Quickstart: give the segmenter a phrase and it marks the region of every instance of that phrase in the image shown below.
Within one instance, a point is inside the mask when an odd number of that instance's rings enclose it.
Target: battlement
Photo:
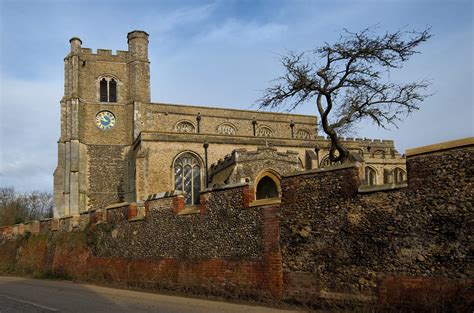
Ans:
[[[81,48],[82,40],[77,37],[73,37],[69,40],[71,48],[71,54],[79,54],[83,57],[92,58],[106,58],[111,57],[127,59],[135,59],[148,60],[148,34],[143,31],[132,31],[127,35],[129,49],[127,51],[117,50],[114,55],[111,49],[106,49],[98,48],[94,54],[92,48]]]
[[[93,56],[91,57],[98,56],[102,56],[119,57],[128,59],[130,55],[130,51],[116,50],[113,54],[113,50],[107,49],[100,49],[100,48],[96,50],[96,54],[95,52],[94,54],[91,48],[81,48],[80,53],[83,56]]]

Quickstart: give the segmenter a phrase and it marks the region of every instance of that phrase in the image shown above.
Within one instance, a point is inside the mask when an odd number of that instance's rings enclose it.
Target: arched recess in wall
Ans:
[[[370,186],[373,186],[377,184],[377,173],[375,169],[369,166],[366,166],[364,171],[365,175],[365,183]]]
[[[119,90],[120,80],[116,76],[109,74],[103,74],[96,78],[96,89],[97,91],[96,96],[99,102],[107,102],[114,103],[118,102],[119,94]]]
[[[182,120],[180,121],[179,121],[175,124],[174,129],[176,132],[187,133],[195,133],[196,131],[196,129],[195,124],[188,120]]]
[[[176,156],[172,164],[172,175],[173,189],[177,191],[181,191],[185,193],[185,205],[199,205],[200,192],[203,185],[203,162],[200,156],[196,153],[192,151],[183,151]]]
[[[281,197],[281,177],[278,172],[268,169],[263,171],[256,176],[255,183],[255,199],[257,200],[275,198]]]
[[[237,129],[234,124],[227,122],[225,122],[221,124],[216,128],[216,132],[219,134],[226,135],[236,135],[237,133]]]

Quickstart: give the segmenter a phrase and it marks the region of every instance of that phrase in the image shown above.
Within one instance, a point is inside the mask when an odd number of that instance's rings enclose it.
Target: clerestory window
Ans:
[[[117,83],[115,79],[111,78],[103,78],[100,80],[99,87],[99,92],[100,102],[117,102]]]
[[[193,154],[188,152],[183,154],[176,159],[174,163],[174,189],[178,191],[183,191],[185,194],[185,205],[195,205],[199,204],[200,197],[201,183],[201,164],[198,158]]]

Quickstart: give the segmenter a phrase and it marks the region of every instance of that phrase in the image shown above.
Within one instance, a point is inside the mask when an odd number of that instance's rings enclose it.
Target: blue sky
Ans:
[[[473,88],[473,5],[471,0],[438,0],[284,1],[54,1],[0,0],[1,27],[0,54],[0,186],[13,186],[22,191],[36,190],[52,190],[52,174],[56,165],[57,153],[56,141],[59,137],[59,104],[63,91],[63,59],[69,50],[68,40],[74,36],[81,37],[84,47],[127,50],[126,34],[133,29],[146,30],[150,35],[151,87],[152,101],[247,109],[252,108],[270,81],[283,73],[277,58],[289,50],[307,51],[325,42],[334,42],[344,27],[355,31],[377,24],[380,30],[394,31],[401,28],[420,30],[430,26],[435,37],[419,48],[421,53],[413,57],[403,69],[393,74],[393,79],[400,81],[430,79],[433,83],[429,91],[434,94],[424,102],[419,110],[390,131],[381,130],[370,123],[359,125],[355,137],[394,139],[398,150],[402,153],[408,148],[474,135]],[[294,113],[315,114],[315,105],[307,104],[298,108]]]

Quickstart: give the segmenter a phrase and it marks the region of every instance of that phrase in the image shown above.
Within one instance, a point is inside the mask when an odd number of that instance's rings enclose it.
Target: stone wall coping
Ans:
[[[131,203],[127,202],[119,202],[121,203],[112,204],[105,207],[104,209],[111,209],[121,207],[127,206]]]
[[[200,212],[200,208],[197,206],[191,206],[187,207],[184,207],[186,208],[177,213],[177,215],[182,215],[199,214]]]
[[[282,177],[292,177],[296,176],[305,175],[316,173],[328,172],[340,170],[350,168],[357,167],[361,166],[359,162],[353,162],[351,163],[335,165],[327,167],[300,171],[289,173],[282,175]]]
[[[281,202],[281,198],[270,198],[266,199],[261,199],[252,201],[249,205],[249,207],[253,207],[271,205],[280,204]]]
[[[128,223],[129,222],[141,221],[145,219],[145,216],[138,216],[130,219],[128,219]]]
[[[184,195],[184,192],[180,191],[172,190],[170,191],[162,192],[149,195],[146,199],[146,201],[153,200],[155,200],[165,198],[172,197],[180,195]]]
[[[380,185],[375,185],[371,186],[367,185],[363,185],[359,186],[358,191],[360,193],[368,193],[382,191],[399,189],[408,187],[408,184],[405,182],[398,184],[392,183]]]
[[[449,141],[439,143],[420,147],[407,149],[405,153],[407,157],[415,156],[417,155],[452,149],[458,148],[466,146],[470,146],[474,145],[474,136],[465,138]]]
[[[70,214],[72,215],[67,215],[60,217],[57,218],[58,220],[71,219],[75,217],[76,215]],[[77,214],[78,217],[80,215],[78,214]]]
[[[235,188],[246,186],[250,185],[248,184],[250,183],[233,183],[235,184],[218,185],[211,187],[206,188],[201,191],[201,194],[213,191],[217,191]]]

